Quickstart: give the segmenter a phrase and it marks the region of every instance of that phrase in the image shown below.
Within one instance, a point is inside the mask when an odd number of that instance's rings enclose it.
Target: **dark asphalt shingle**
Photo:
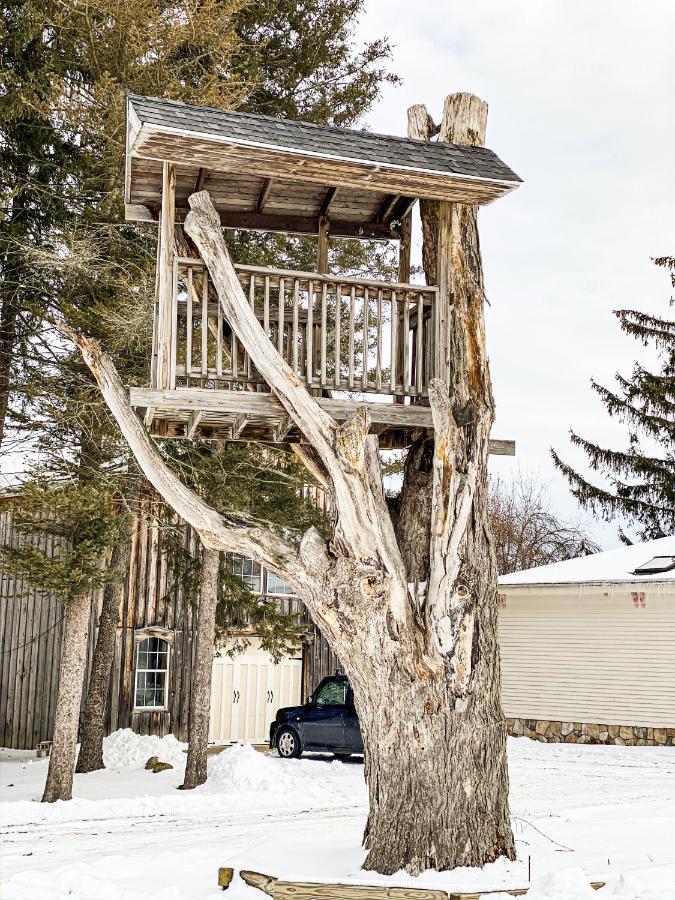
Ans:
[[[507,182],[521,182],[520,178],[492,151],[483,147],[472,147],[424,141],[333,127],[329,127],[245,113],[192,105],[129,94],[129,100],[140,121],[145,123],[171,127],[254,143],[379,164],[402,166],[410,169],[478,177]]]

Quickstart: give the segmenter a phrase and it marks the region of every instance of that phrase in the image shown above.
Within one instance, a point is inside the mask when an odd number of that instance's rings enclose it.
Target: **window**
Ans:
[[[291,585],[272,572],[267,572],[267,593],[275,595],[291,596],[295,596],[295,592]]]
[[[148,637],[137,643],[136,654],[135,708],[165,708],[167,704],[169,647],[168,642],[158,637]]]
[[[232,573],[248,586],[251,591],[255,593],[262,593],[262,566],[249,558],[234,555],[231,557],[232,569]]]
[[[317,692],[315,696],[315,703],[318,705],[326,705],[330,706],[341,705],[346,705],[346,699],[349,686],[347,680],[332,680],[325,683]]]
[[[657,556],[636,568],[633,574],[638,575],[656,574],[668,572],[675,569],[675,556]]]
[[[234,555],[230,557],[232,574],[239,578],[255,594],[267,594],[279,596],[295,596],[295,592],[291,585],[275,574],[264,569],[261,565],[246,557]]]

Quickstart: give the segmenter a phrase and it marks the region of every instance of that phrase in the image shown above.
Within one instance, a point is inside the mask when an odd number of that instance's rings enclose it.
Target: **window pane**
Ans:
[[[268,573],[267,588],[267,592],[271,594],[290,596],[296,595],[293,589],[292,586],[275,574],[271,572]]]
[[[262,573],[260,565],[249,558],[233,555],[231,558],[232,572],[254,592],[260,593],[262,589]]]

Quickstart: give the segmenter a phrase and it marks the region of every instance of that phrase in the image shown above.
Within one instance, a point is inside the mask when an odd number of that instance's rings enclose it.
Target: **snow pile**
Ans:
[[[283,760],[257,751],[249,744],[234,746],[212,758],[210,762],[207,782],[200,790],[217,793],[235,793],[240,797],[245,794],[260,793],[281,795],[285,797],[302,796],[305,802],[312,800],[328,800],[340,797],[344,800],[345,778],[352,784],[354,779],[354,766],[336,761],[325,763],[314,760]]]
[[[178,741],[173,735],[167,735],[161,738],[156,736],[142,736],[127,728],[119,730],[104,738],[103,747],[103,756],[106,769],[127,769],[142,768],[150,757],[157,756],[160,761],[170,763],[174,766],[184,764],[186,757],[184,751],[188,745]]]
[[[590,880],[581,867],[574,867],[556,872],[551,872],[533,881],[528,892],[528,900],[551,900],[559,898],[563,900],[591,900],[597,896],[590,884]]]

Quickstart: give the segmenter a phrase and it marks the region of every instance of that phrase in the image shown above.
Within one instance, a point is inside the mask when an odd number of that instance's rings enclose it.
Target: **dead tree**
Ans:
[[[207,266],[225,317],[257,368],[305,439],[296,450],[311,472],[332,494],[336,528],[329,541],[311,527],[297,545],[247,520],[220,515],[180,481],[168,468],[131,408],[111,360],[93,341],[74,336],[141,468],[165,501],[193,526],[207,547],[254,557],[287,580],[301,596],[350,677],[363,736],[370,809],[364,839],[368,852],[364,867],[384,873],[475,866],[515,853],[509,817],[505,721],[501,710],[496,598],[496,567],[487,514],[487,460],[494,410],[485,345],[482,273],[474,207],[444,202],[424,203],[426,273],[439,285],[440,330],[436,332],[434,371],[446,375],[433,380],[428,391],[434,426],[433,438],[419,440],[409,452],[404,485],[394,514],[390,513],[383,488],[377,437],[369,434],[369,417],[365,406],[341,425],[328,415],[272,346],[243,292],[225,246],[218,217],[207,192],[193,193],[185,228]],[[439,139],[479,145],[483,141],[487,106],[471,95],[461,94],[447,98]],[[429,127],[427,111],[417,106],[411,112],[412,128],[419,117]]]

